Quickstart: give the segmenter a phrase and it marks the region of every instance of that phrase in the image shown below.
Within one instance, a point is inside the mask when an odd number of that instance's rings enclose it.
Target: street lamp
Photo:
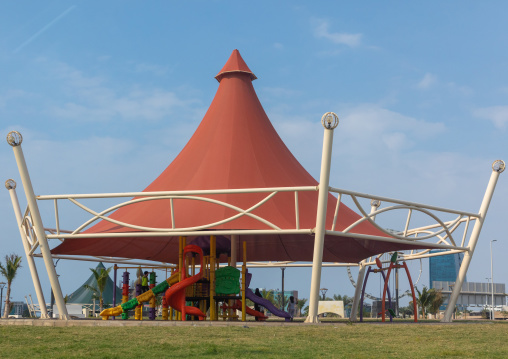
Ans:
[[[3,290],[6,285],[6,283],[4,282],[0,282],[0,317],[2,317],[2,308],[3,294]]]
[[[494,320],[494,290],[493,271],[493,256],[492,247],[492,243],[498,241],[496,240],[491,240],[490,242],[490,246],[491,264],[491,276],[492,292],[491,290],[492,296],[492,312],[491,319]]]
[[[326,294],[328,290],[327,288],[320,288],[320,290],[323,300],[327,299],[326,298]]]

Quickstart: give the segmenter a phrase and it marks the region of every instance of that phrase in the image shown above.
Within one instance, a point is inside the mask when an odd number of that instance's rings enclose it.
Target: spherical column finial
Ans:
[[[370,203],[371,205],[371,207],[379,208],[380,204],[381,206],[381,201],[376,199],[372,199]]]
[[[492,167],[493,171],[495,171],[499,173],[501,173],[505,170],[506,166],[505,162],[502,160],[497,160],[493,162]]]
[[[337,115],[333,112],[326,112],[322,117],[321,122],[323,126],[327,129],[334,129],[338,126],[339,122],[339,119]]]
[[[7,138],[7,142],[13,147],[20,146],[23,140],[22,135],[17,131],[12,131],[8,133]]]
[[[8,179],[5,183],[5,185],[6,189],[11,190],[11,189],[15,189],[16,187],[16,182],[12,179]]]

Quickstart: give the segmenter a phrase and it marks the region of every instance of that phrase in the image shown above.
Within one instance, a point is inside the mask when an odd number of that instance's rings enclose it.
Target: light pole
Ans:
[[[491,264],[491,279],[492,291],[491,289],[492,297],[492,312],[491,319],[494,320],[494,289],[493,270],[493,258],[492,243],[498,241],[496,240],[491,240],[490,242],[490,246]]]
[[[486,303],[485,310],[488,311],[488,294],[486,294]],[[491,278],[487,277],[485,278],[487,281],[487,288],[486,293],[488,293],[488,283],[490,282]]]
[[[6,284],[5,282],[0,282],[0,319],[2,316],[2,310],[3,294],[3,290]]]

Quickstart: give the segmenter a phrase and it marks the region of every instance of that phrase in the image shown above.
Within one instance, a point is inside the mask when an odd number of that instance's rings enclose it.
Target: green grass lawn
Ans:
[[[347,325],[343,323],[314,325],[297,324],[281,326],[249,326],[248,322],[243,326],[219,327],[190,326],[164,327],[70,327],[0,326],[0,358],[30,358],[46,357],[57,358],[80,357],[118,358],[195,357],[244,358],[276,358],[281,357],[306,358],[508,358],[508,323],[426,324],[379,324],[367,323]]]

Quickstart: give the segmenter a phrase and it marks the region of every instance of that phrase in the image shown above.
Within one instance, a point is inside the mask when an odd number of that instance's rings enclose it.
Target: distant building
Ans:
[[[455,282],[463,259],[464,255],[463,253],[457,253],[455,254],[431,257],[429,259],[429,278],[430,288],[434,288],[434,282]],[[433,250],[429,253],[436,253],[441,252],[441,250]],[[467,282],[467,277],[464,281]]]
[[[295,298],[295,303],[297,303],[298,299],[298,291],[294,290],[290,291],[284,291],[284,311],[287,311],[288,306],[289,302],[289,297],[292,296]],[[274,298],[276,301],[280,300],[281,296],[281,291],[277,290],[274,290],[273,293]]]
[[[487,308],[492,305],[492,289],[494,289],[494,305],[497,306],[501,306],[505,304],[506,292],[504,283],[494,283],[494,288],[493,288],[491,283],[486,283],[464,282],[461,288],[461,290],[456,303],[457,307],[463,309],[472,306],[477,306]],[[434,281],[433,284],[435,289],[441,289],[445,297],[444,305],[446,306],[449,300],[455,282],[441,281]]]
[[[9,316],[13,316],[19,318],[21,318],[25,312],[26,310],[28,313],[28,308],[27,304],[21,301],[15,301],[13,302],[9,302],[12,304],[12,308],[9,314]]]

